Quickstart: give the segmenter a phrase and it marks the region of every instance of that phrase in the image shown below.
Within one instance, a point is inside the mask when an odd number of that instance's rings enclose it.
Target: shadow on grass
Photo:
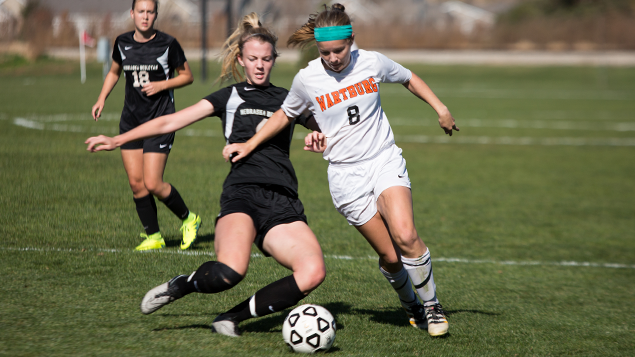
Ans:
[[[215,237],[215,233],[211,233],[209,234],[199,235],[193,245],[189,248],[187,248],[191,250],[195,250],[198,249],[197,244],[214,241]],[[166,247],[180,247],[181,239],[181,237],[174,236],[176,237],[170,237],[169,239],[165,239],[167,237],[164,237],[165,241],[166,245]]]

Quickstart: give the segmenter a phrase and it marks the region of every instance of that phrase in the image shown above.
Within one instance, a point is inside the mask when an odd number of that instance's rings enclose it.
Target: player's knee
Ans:
[[[134,195],[137,195],[143,193],[147,191],[144,182],[141,180],[133,180],[132,178],[129,182],[130,187]]]
[[[193,277],[197,289],[203,293],[218,293],[229,289],[238,284],[244,277],[225,264],[215,261],[211,261],[205,263],[198,268]]]
[[[418,242],[420,239],[416,230],[414,227],[405,227],[401,228],[391,229],[391,233],[393,238],[398,245],[402,250],[410,250],[417,246]]]
[[[306,293],[311,291],[318,287],[325,279],[326,275],[326,269],[323,260],[320,259],[319,261],[312,261],[308,262],[301,267],[297,272],[297,280],[298,285],[302,292]]]
[[[145,180],[144,183],[145,188],[151,193],[156,196],[156,193],[161,189],[162,183],[163,182],[152,180]]]

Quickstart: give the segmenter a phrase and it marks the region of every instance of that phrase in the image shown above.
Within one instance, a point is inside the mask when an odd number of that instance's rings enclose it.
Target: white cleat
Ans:
[[[142,314],[150,314],[156,311],[166,305],[176,300],[181,297],[178,293],[175,287],[171,285],[173,281],[182,276],[177,276],[169,281],[154,288],[148,291],[142,300],[140,307]]]
[[[211,328],[213,332],[223,335],[231,337],[240,337],[241,333],[238,327],[238,323],[232,320],[231,318],[223,316],[225,314],[220,314],[213,322]]]
[[[448,323],[441,305],[437,303],[433,306],[425,307],[425,312],[428,323],[428,333],[432,336],[442,336],[448,332],[449,325]]]

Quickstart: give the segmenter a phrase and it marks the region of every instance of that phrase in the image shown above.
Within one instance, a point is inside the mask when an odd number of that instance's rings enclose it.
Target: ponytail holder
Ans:
[[[347,39],[352,37],[352,24],[340,26],[323,27],[315,28],[314,33],[315,40],[318,42],[330,41]]]

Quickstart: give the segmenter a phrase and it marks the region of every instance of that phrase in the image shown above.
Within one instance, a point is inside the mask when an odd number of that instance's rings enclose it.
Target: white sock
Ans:
[[[409,276],[419,296],[423,301],[425,306],[430,306],[438,303],[438,300],[436,296],[436,287],[434,282],[431,264],[430,253],[428,249],[423,255],[417,258],[407,258],[402,256],[403,265]]]
[[[412,284],[409,278],[408,274],[405,269],[401,269],[398,273],[390,273],[383,269],[380,264],[379,268],[381,272],[386,278],[397,293],[402,306],[407,309],[412,306],[418,303],[417,296],[412,288]]]

